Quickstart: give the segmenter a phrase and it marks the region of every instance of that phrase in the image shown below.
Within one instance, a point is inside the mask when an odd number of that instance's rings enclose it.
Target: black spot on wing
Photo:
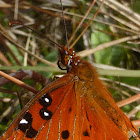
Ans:
[[[85,136],[89,136],[89,134],[87,130],[83,132],[84,137]]]
[[[89,128],[90,126],[90,131],[92,127],[90,124]]]
[[[86,117],[89,122],[89,118],[86,110]]]
[[[26,133],[26,137],[29,138],[33,138],[37,135],[38,131],[37,131],[31,127],[30,126],[30,130],[29,128],[28,131]]]
[[[44,107],[46,107],[50,106],[52,102],[52,98],[50,97],[48,93],[46,94],[42,97],[39,99],[39,103]]]
[[[39,113],[42,119],[45,120],[50,120],[52,116],[52,112],[46,109],[47,108],[42,108]]]
[[[69,109],[69,112],[73,111],[72,110],[71,106]]]
[[[33,138],[37,135],[38,131],[37,132],[34,128],[33,130],[31,123],[32,125],[32,119],[33,119],[31,114],[28,112],[27,112],[21,120],[18,125],[18,129],[20,129],[24,134],[25,132],[25,136],[28,138]]]
[[[62,131],[61,135],[63,139],[68,139],[69,137],[69,131],[67,130],[63,131]]]

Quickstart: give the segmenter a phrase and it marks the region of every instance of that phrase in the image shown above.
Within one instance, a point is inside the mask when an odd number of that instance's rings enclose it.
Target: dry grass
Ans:
[[[61,8],[59,0],[33,0],[35,1],[27,0],[17,0],[13,1],[7,0],[1,0],[0,3],[0,54],[0,69],[4,72],[9,74],[15,72],[15,76],[19,71],[20,80],[25,79],[26,84],[30,84],[35,89],[40,90],[45,85],[44,83],[48,84],[49,78],[53,75],[65,73],[58,70],[56,63],[58,58],[57,49],[54,44],[43,37],[44,35],[55,42],[61,45],[66,45],[66,34],[62,17]],[[139,105],[140,101],[139,95],[140,91],[139,87],[140,85],[140,45],[140,15],[134,9],[140,4],[138,0],[124,1],[126,0],[105,0],[105,1],[98,15],[86,30],[78,42],[74,46],[75,51],[76,49],[77,54],[91,62],[99,71],[103,75],[109,75],[102,80],[106,80],[108,86],[112,92],[116,101],[123,101],[123,106],[126,105],[123,109],[132,120],[140,119],[140,109]],[[69,45],[71,46],[80,34],[87,26],[101,3],[102,0],[97,0],[96,3],[91,1],[63,0],[64,12],[64,16],[66,21],[68,38],[73,38]],[[22,95],[23,103],[26,104],[25,99],[30,99],[32,95],[31,92],[20,88],[8,82],[5,83],[3,78],[0,78],[0,82],[1,86],[0,91],[0,110],[1,114],[0,119],[1,123],[0,128],[3,131],[7,127],[6,122],[12,119],[20,109],[18,102],[18,97],[14,95],[18,93]],[[34,32],[25,28],[21,24],[10,28],[7,22],[17,20],[27,25],[42,35],[38,35]],[[34,73],[36,74],[31,76],[32,70],[42,72],[38,79],[48,79],[43,83],[34,78],[40,73]],[[25,70],[26,75],[21,76],[19,69],[28,70],[27,74]],[[139,121],[136,121],[137,126],[140,127]],[[124,100],[128,98],[130,100]]]

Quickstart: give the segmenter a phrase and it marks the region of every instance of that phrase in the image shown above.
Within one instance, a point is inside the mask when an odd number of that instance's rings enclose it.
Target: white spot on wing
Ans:
[[[23,119],[18,123],[23,124],[28,124],[28,121],[24,119]]]
[[[45,98],[45,102],[49,103],[49,99],[47,98]]]
[[[45,117],[49,116],[49,113],[48,112],[44,112],[44,116],[47,116]]]

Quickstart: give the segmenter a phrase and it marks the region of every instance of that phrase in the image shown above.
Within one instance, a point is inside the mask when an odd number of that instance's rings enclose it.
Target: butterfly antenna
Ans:
[[[67,32],[66,21],[65,21],[63,9],[62,0],[60,0],[62,12],[62,14],[64,25],[66,38],[67,46],[69,50],[68,37]]]
[[[23,24],[24,23],[22,23],[18,21],[10,21],[9,24],[9,26],[21,25],[26,28],[27,28],[35,33],[40,36],[42,36],[47,40],[51,42],[57,46],[58,48],[62,48],[60,45],[53,41],[43,34],[41,33],[39,33],[28,26]]]

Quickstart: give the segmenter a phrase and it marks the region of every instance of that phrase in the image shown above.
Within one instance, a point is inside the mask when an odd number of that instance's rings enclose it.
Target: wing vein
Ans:
[[[60,110],[59,121],[59,129],[58,136],[58,140],[60,140],[60,134],[61,122],[61,112]]]
[[[52,118],[50,121],[48,130],[46,140],[48,140],[48,137],[51,125],[52,121]]]
[[[74,140],[75,134],[75,130],[76,118],[76,114],[75,117],[74,121],[73,134],[73,140]]]

